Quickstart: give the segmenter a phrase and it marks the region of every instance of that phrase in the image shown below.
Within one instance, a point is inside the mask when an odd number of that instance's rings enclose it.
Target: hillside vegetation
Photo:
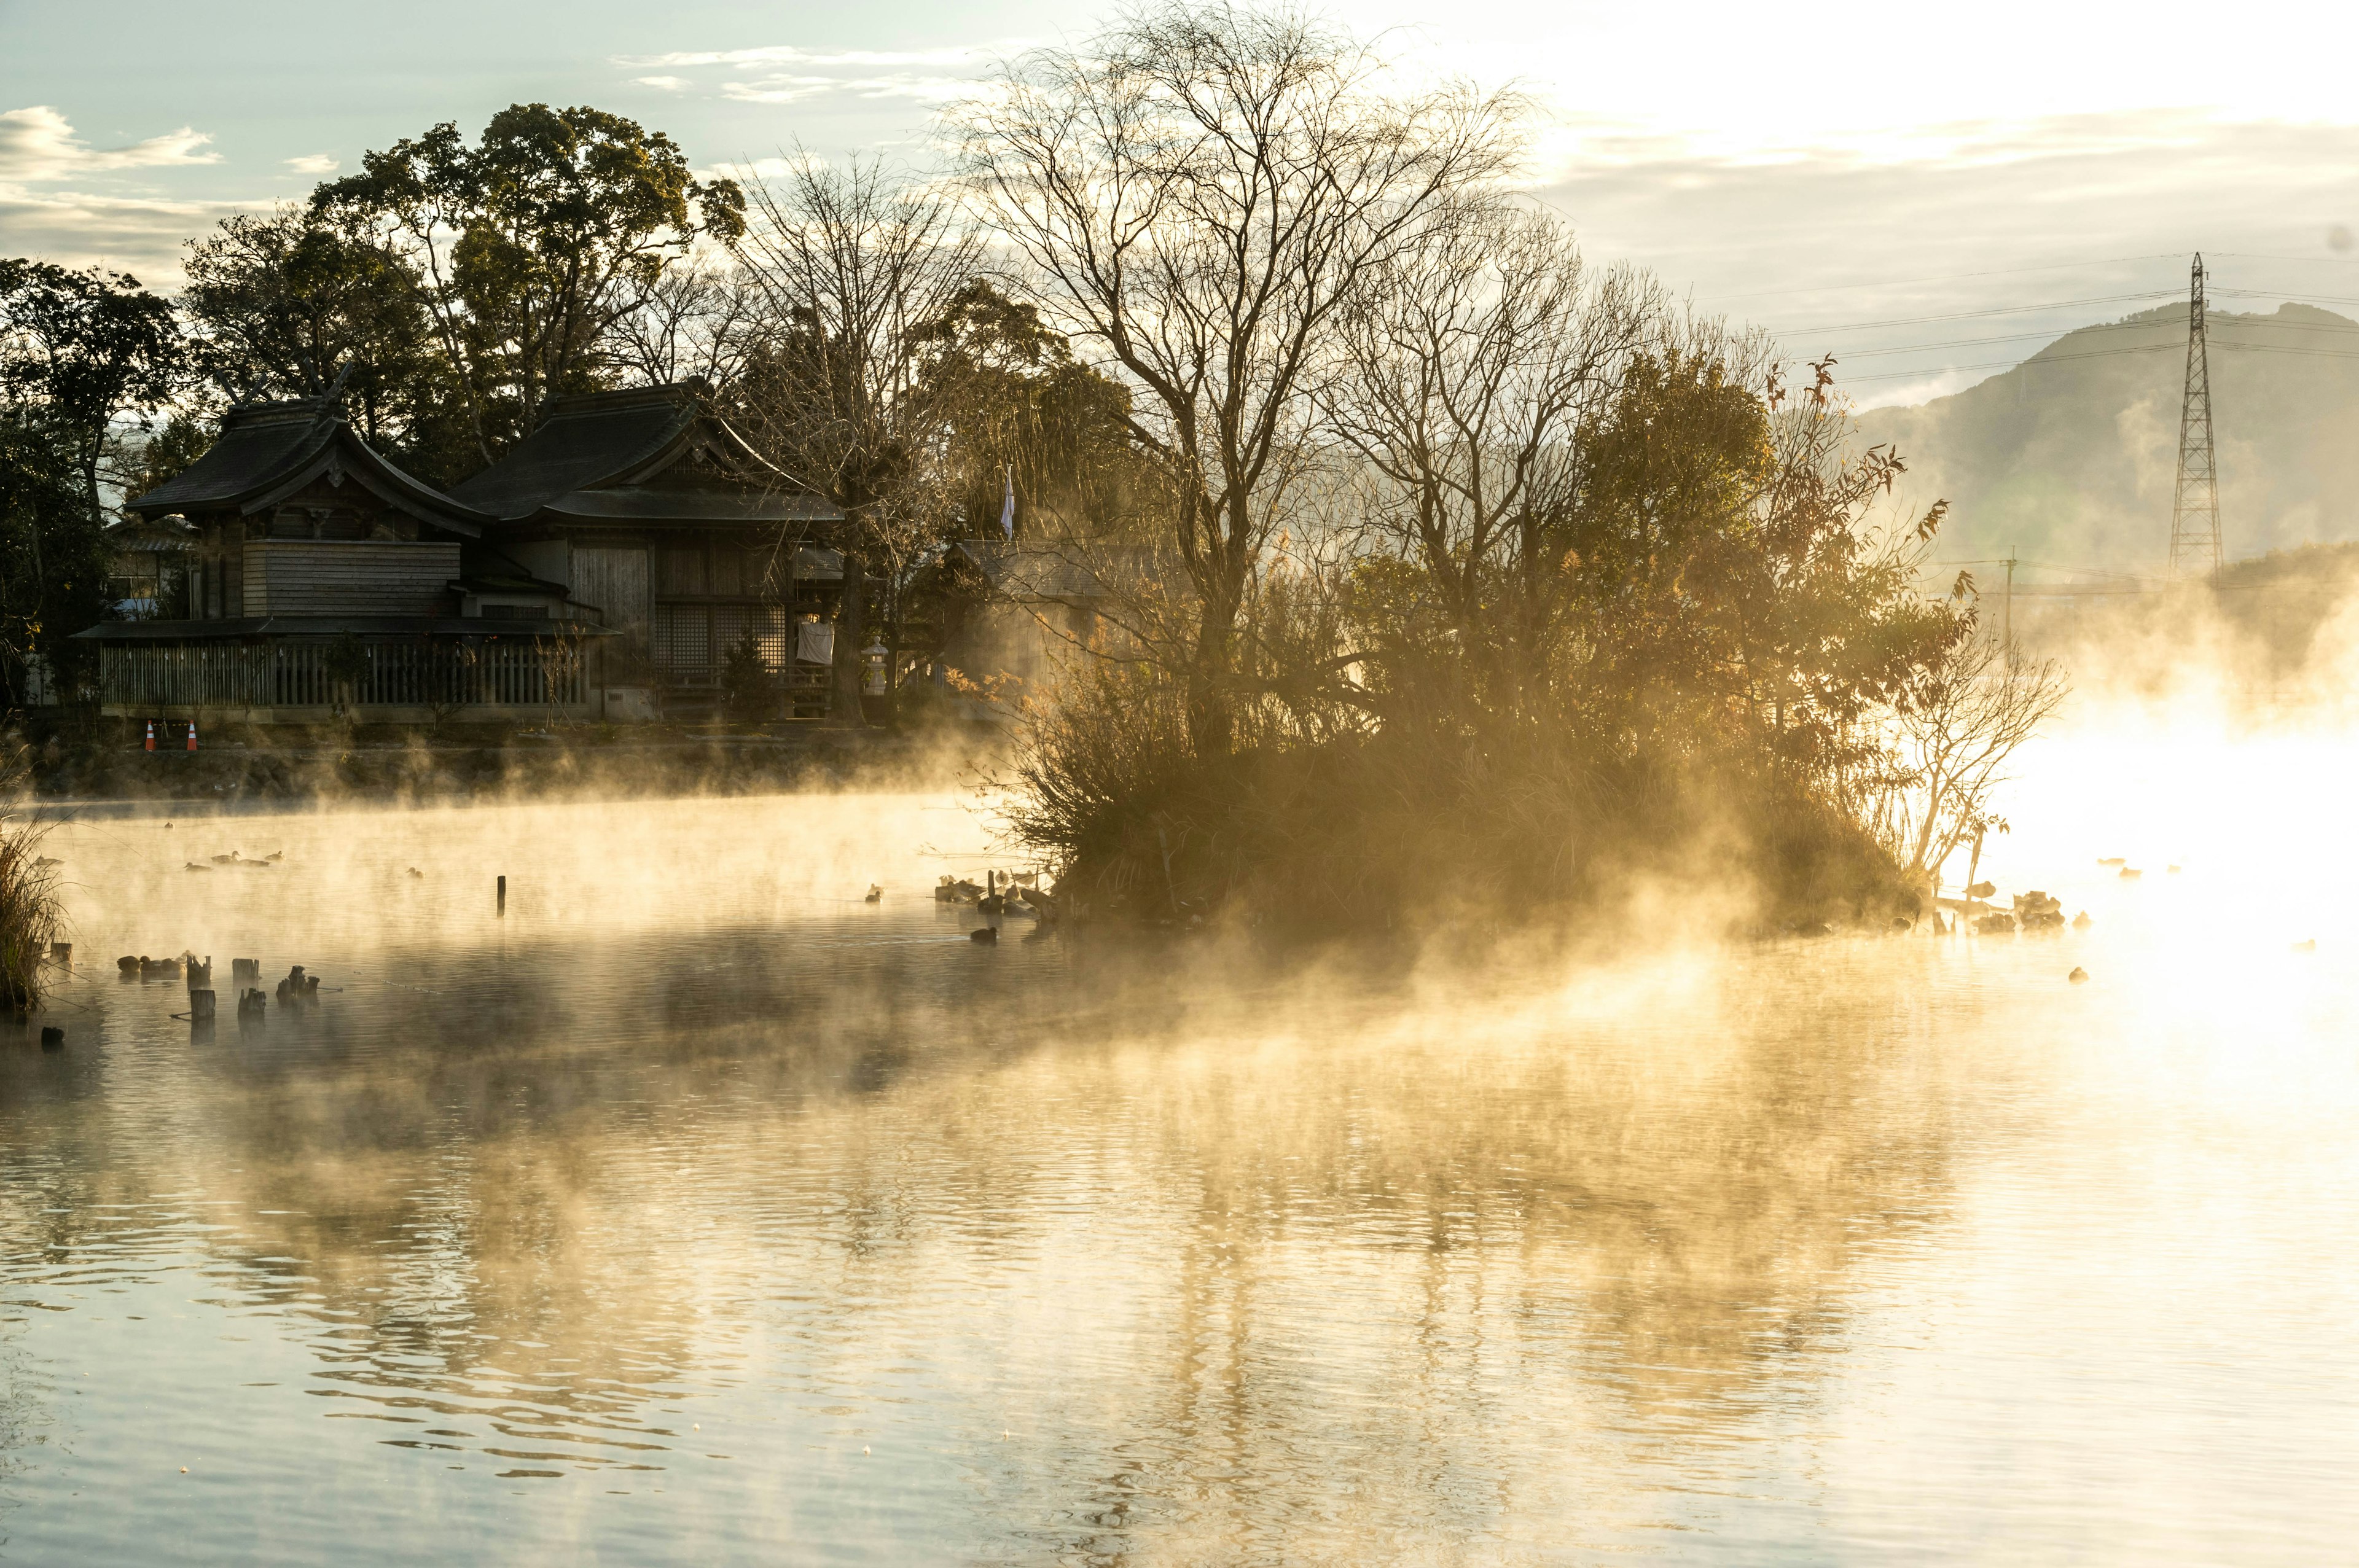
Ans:
[[[2015,369],[1921,406],[1873,410],[1859,420],[1864,440],[1894,443],[1908,463],[1908,493],[1921,505],[1941,496],[1952,503],[1940,552],[1945,558],[2004,555],[2011,546],[2025,558],[2128,571],[2159,568],[2167,556],[2184,369],[2185,307],[2175,304],[2064,336]],[[2266,316],[2213,311],[2209,322],[2223,542],[2231,560],[2312,542],[2359,539],[2359,323],[2316,307],[2288,304]]]

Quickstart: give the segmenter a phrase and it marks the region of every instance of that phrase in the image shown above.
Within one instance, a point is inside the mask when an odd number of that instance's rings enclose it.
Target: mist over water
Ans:
[[[1721,946],[1675,932],[1610,960],[1499,955],[1484,968],[1371,951],[1316,961],[1216,943],[965,937],[978,917],[932,902],[935,875],[982,869],[987,827],[957,795],[836,796],[228,817],[85,816],[50,840],[71,882],[77,968],[53,1004],[68,1049],[0,1038],[0,1556],[25,1562],[2321,1562],[2358,1532],[2359,1386],[2354,986],[2348,730],[2086,701],[2027,753],[1982,872],[2093,914],[2085,933],[2001,938],[1899,935]],[[120,981],[114,956],[181,950],[261,959],[266,985],[298,962],[326,977],[320,1003],[192,1042],[182,986]],[[287,857],[272,870],[183,870],[230,849]]]

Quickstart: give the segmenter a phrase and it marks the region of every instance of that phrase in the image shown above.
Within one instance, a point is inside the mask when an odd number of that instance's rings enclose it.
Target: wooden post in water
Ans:
[[[496,913],[504,917],[506,894],[506,877],[503,874],[497,878],[497,901]]]

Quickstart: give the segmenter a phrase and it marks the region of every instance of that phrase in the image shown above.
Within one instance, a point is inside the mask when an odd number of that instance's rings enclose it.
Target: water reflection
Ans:
[[[1379,957],[1309,972],[1245,954],[1038,941],[979,949],[925,891],[959,819],[910,799],[274,821],[285,868],[240,879],[179,871],[182,843],[223,827],[115,821],[69,830],[84,964],[61,999],[74,1041],[63,1054],[0,1048],[0,1204],[16,1356],[118,1386],[75,1397],[80,1447],[45,1450],[16,1422],[15,1539],[96,1561],[184,1509],[208,1551],[300,1560],[357,1514],[383,1559],[559,1555],[627,1538],[635,1559],[744,1553],[1125,1562],[1569,1558],[1812,1539],[1824,1481],[1791,1450],[1857,1406],[1863,1317],[1957,1238],[1961,1159],[2037,1131],[2057,1027],[2017,999],[2039,953],[1898,940],[1659,958],[1603,972],[1429,977]],[[175,988],[120,983],[105,968],[136,928],[149,947],[305,963],[329,978],[321,1004],[191,1044]],[[226,1481],[199,1498],[139,1493],[103,1521],[63,1506],[63,1495],[188,1464]],[[484,896],[495,844],[517,872],[506,916]],[[326,1465],[335,1480],[279,1496],[272,1479]],[[896,890],[881,907],[855,903],[872,875]]]

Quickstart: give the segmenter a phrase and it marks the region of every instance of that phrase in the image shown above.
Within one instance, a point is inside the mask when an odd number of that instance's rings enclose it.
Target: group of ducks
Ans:
[[[971,904],[986,916],[1019,916],[1036,918],[1046,924],[1056,919],[1056,900],[1038,887],[1038,873],[1004,873],[986,871],[986,883],[979,886],[968,879],[941,875],[933,892],[937,902],[948,904]],[[979,945],[995,945],[1000,936],[997,927],[986,926],[970,931],[970,941]]]
[[[226,854],[212,856],[210,864],[192,860],[186,863],[185,870],[191,871],[209,871],[220,865],[246,869],[267,869],[283,860],[283,849],[257,859],[242,857],[238,851],[234,849]]]
[[[1055,898],[1038,888],[1037,872],[1006,872],[987,871],[984,885],[948,874],[940,876],[933,892],[937,903],[971,905],[986,916],[1020,916],[1038,919],[1045,925],[1056,918]],[[969,940],[978,945],[995,945],[1000,936],[997,927],[984,926],[969,932]],[[880,884],[870,884],[863,901],[872,904],[881,903],[885,890]]]

